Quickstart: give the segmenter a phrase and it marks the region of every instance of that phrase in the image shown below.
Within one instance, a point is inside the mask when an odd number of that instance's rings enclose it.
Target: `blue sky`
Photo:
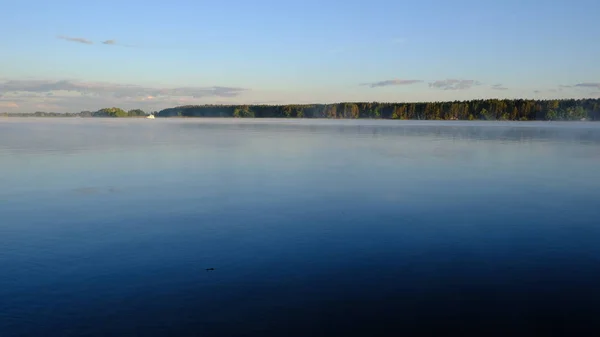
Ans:
[[[597,42],[600,30],[597,20],[600,4],[597,0],[516,1],[426,0],[410,2],[390,0],[348,1],[308,0],[301,1],[241,0],[202,1],[72,1],[21,0],[2,2],[0,6],[0,111],[69,111],[94,110],[108,106],[152,110],[183,104],[223,103],[266,103],[270,104],[353,101],[429,101],[500,97],[547,98],[600,97],[600,46]]]

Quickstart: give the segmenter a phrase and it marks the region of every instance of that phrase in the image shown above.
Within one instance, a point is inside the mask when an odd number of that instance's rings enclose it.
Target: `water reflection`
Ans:
[[[596,331],[600,300],[595,284],[600,275],[599,210],[595,205],[600,184],[593,169],[600,166],[600,127],[590,123],[493,123],[431,122],[231,120],[12,120],[0,123],[0,266],[0,329],[4,336],[75,336],[138,335],[150,336],[297,335],[437,335],[451,333],[478,335],[579,335]]]

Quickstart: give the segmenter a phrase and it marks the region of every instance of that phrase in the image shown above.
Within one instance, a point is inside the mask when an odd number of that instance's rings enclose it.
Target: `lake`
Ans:
[[[514,336],[593,335],[600,332],[600,178],[600,124],[573,122],[479,122],[308,120],[5,118],[0,120],[0,336],[386,336],[433,335]]]

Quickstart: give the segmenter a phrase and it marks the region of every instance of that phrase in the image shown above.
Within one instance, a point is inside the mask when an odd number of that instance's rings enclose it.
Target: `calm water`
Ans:
[[[490,123],[359,121],[105,120],[75,119],[0,119],[0,336],[309,336],[446,335],[451,332],[466,335],[592,335],[598,331],[600,312],[600,124],[574,123]]]

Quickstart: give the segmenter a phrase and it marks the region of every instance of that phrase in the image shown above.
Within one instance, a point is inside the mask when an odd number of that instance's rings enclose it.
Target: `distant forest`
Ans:
[[[517,120],[521,121],[532,120],[600,120],[600,99],[533,100],[519,99],[488,99],[464,101],[419,103],[381,103],[377,102],[321,104],[285,105],[198,105],[169,108],[153,113],[156,117],[224,117],[247,118],[318,118],[341,119],[377,119],[432,120]],[[140,109],[127,111],[117,108],[106,108],[93,112],[85,111],[78,113],[37,112],[33,114],[0,114],[0,116],[73,117],[142,117],[148,114]]]
[[[140,109],[135,109],[127,111],[115,107],[110,108],[104,108],[94,112],[88,111],[84,111],[77,113],[44,112],[40,111],[33,113],[0,113],[0,117],[4,116],[7,117],[146,117],[148,114],[144,111]]]

